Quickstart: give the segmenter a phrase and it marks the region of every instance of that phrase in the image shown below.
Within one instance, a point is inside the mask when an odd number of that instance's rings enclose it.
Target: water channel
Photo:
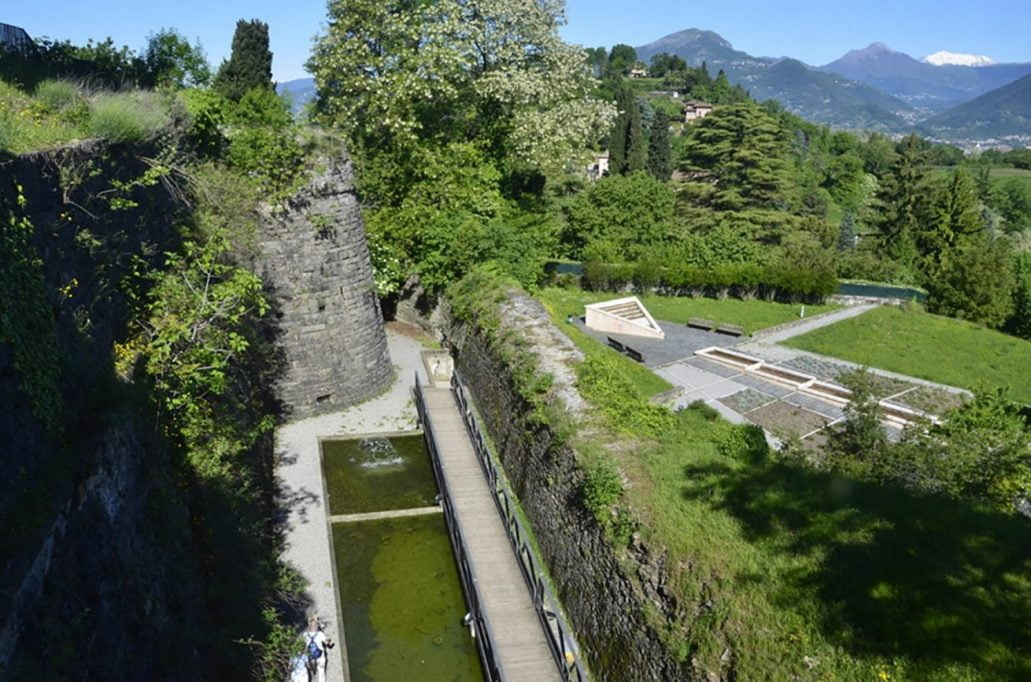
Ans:
[[[351,681],[408,682],[415,680],[436,680],[460,682],[484,680],[473,638],[461,623],[466,607],[443,515],[438,512],[417,515],[332,523],[333,542]],[[431,507],[438,492],[422,434],[401,437],[322,441],[323,465],[331,515],[359,514]]]

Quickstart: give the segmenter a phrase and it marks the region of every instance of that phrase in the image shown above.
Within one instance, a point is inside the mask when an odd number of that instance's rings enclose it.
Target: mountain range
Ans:
[[[636,48],[638,58],[647,63],[653,55],[664,52],[682,57],[691,67],[705,63],[712,74],[722,69],[733,83],[738,83],[759,100],[777,99],[789,110],[815,122],[843,128],[879,130],[896,133],[934,130],[934,138],[954,142],[971,142],[995,139],[991,131],[1014,131],[1005,134],[1027,137],[1025,144],[1031,144],[1031,127],[1024,124],[1023,108],[1031,94],[1026,87],[1018,87],[985,100],[980,96],[1008,86],[1031,73],[1031,63],[997,64],[977,56],[936,53],[923,62],[880,43],[849,52],[831,63],[816,68],[789,57],[756,57],[735,49],[730,42],[712,31],[686,29]],[[951,117],[943,114],[968,103]],[[977,65],[948,63],[958,61]]]

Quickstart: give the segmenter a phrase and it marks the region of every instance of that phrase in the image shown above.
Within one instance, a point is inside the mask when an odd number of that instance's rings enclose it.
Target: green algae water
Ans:
[[[442,513],[418,516],[333,524],[333,536],[351,680],[355,682],[479,681],[483,678],[474,641],[461,622],[466,609]]]
[[[436,484],[422,435],[396,437],[322,441],[323,461],[330,513],[334,515],[371,512],[432,506],[437,492]]]

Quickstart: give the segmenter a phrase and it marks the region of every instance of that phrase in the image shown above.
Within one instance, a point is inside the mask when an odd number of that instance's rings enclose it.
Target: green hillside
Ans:
[[[931,118],[921,124],[921,130],[935,137],[968,138],[1004,137],[1017,135],[1031,137],[1031,74]]]

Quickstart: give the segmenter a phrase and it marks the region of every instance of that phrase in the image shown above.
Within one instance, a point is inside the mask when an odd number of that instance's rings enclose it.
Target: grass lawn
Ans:
[[[748,334],[766,328],[798,319],[801,305],[770,302],[760,300],[716,299],[664,296],[650,294],[639,297],[654,318],[683,324],[693,317],[707,318],[719,323],[727,323],[741,325]],[[570,313],[584,315],[583,305],[620,297],[616,294],[587,292],[576,289],[567,289],[551,287],[542,290],[537,296],[554,309],[563,318]],[[837,304],[805,305],[806,317],[841,308]]]
[[[711,667],[730,644],[739,679],[860,680],[944,679],[1031,679],[1031,658],[1026,629],[1031,613],[1031,552],[1025,520],[945,499],[918,495],[902,489],[852,481],[782,462],[756,449],[727,455],[717,445],[722,420],[710,421],[697,409],[678,413],[676,426],[655,445],[623,460],[632,483],[626,494],[642,520],[642,533],[650,544],[667,548],[666,565],[676,566],[670,586],[689,603],[712,604],[681,627],[682,646]]]
[[[973,390],[982,387],[1009,387],[1011,399],[1031,404],[1031,342],[955,319],[883,306],[866,313],[788,340],[785,345],[903,374]]]

